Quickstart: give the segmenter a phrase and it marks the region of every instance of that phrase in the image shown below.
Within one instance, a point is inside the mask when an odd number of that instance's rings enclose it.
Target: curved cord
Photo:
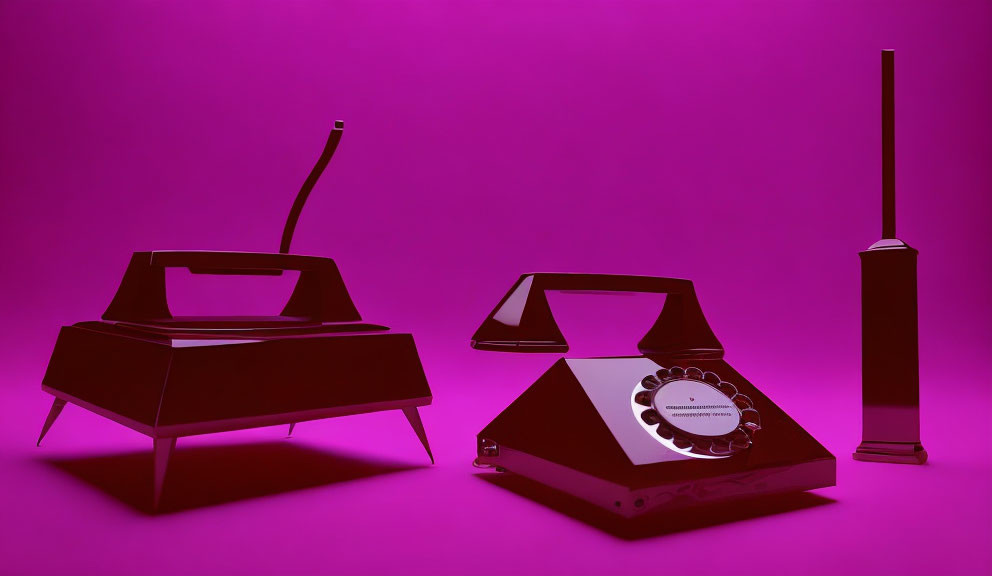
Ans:
[[[317,162],[304,182],[292,206],[284,228],[279,251],[284,254],[289,252],[290,247],[295,228],[304,205],[309,195],[334,153],[341,138],[343,127],[343,121],[336,121],[323,150]]]

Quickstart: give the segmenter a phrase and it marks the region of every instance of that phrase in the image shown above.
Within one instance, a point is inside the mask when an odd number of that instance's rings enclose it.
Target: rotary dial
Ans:
[[[646,376],[635,386],[631,398],[632,409],[639,422],[658,442],[675,451],[698,458],[725,458],[748,449],[752,445],[756,432],[761,429],[760,415],[749,397],[739,392],[733,384],[722,380],[717,374],[692,367],[685,369],[675,366],[660,369],[654,374]]]

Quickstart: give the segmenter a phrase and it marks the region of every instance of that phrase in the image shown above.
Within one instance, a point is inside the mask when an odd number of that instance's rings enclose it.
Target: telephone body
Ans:
[[[558,359],[543,375],[477,435],[477,464],[511,472],[570,494],[606,510],[630,518],[652,512],[768,494],[810,490],[835,485],[836,463],[834,456],[724,360],[724,350],[704,318],[691,280],[619,275],[538,273],[522,275],[473,336],[471,345],[478,350],[565,353],[569,348],[551,313],[545,292],[556,291],[664,293],[667,297],[659,318],[638,345],[639,356]]]

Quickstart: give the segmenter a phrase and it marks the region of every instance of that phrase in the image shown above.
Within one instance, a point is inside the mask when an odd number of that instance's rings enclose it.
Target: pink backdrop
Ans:
[[[339,2],[22,2],[0,1],[0,233],[4,247],[0,465],[0,572],[181,572],[633,573],[656,561],[683,574],[711,572],[701,555],[727,541],[764,573],[900,570],[903,574],[992,570],[992,454],[990,438],[990,191],[992,187],[992,10],[988,2]],[[472,351],[468,338],[520,272],[608,272],[690,277],[729,360],[838,456],[838,487],[819,491],[826,504],[628,542],[474,477],[474,434],[552,363],[554,356],[519,356]],[[415,334],[436,401],[422,412],[439,464],[428,469],[415,438],[399,415],[383,414],[301,425],[292,441],[273,428],[181,441],[169,482],[196,486],[186,509],[154,518],[131,506],[150,492],[150,441],[71,406],[38,450],[32,446],[51,399],[38,389],[59,325],[97,318],[111,298],[132,250],[215,249],[275,251],[289,205],[336,118],[346,121],[342,144],[300,219],[293,252],[335,257],[363,317]],[[879,49],[896,48],[898,235],[921,251],[919,275],[923,433],[932,461],[919,468],[854,463],[848,455],[860,439],[858,252],[880,237]],[[551,300],[576,355],[631,352],[660,304],[652,298],[559,295]],[[179,311],[276,309],[288,286],[254,280],[230,294],[232,279],[197,286],[178,276],[174,300]]]

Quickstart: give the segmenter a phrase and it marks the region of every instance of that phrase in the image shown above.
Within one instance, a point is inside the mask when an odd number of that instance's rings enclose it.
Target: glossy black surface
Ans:
[[[477,464],[522,475],[628,518],[654,510],[670,510],[707,503],[830,486],[835,483],[835,457],[722,359],[724,351],[705,320],[690,281],[666,278],[578,274],[528,274],[521,277],[473,336],[472,345],[476,349],[518,352],[565,352],[568,347],[553,317],[544,292],[548,290],[615,291],[666,293],[665,305],[658,319],[637,346],[644,356],[558,360],[542,376],[480,432],[477,439]],[[653,394],[671,379],[693,379],[726,404],[730,414],[741,413],[732,430],[715,438],[688,434],[667,422],[652,403]]]
[[[751,398],[761,414],[762,426],[750,448],[727,458],[703,459],[675,453],[661,445],[657,444],[659,463],[635,465],[624,450],[625,438],[616,436],[604,420],[596,404],[584,390],[584,386],[602,386],[610,388],[608,392],[629,399],[632,387],[630,381],[604,382],[582,382],[565,359],[560,359],[526,391],[479,433],[480,437],[586,474],[634,489],[661,483],[691,482],[702,478],[793,465],[800,462],[834,458],[829,452],[768,398],[723,360],[693,360],[691,365],[719,374]],[[638,357],[588,359],[583,360],[618,366]],[[662,366],[685,361],[676,358],[653,356],[649,358]],[[647,435],[651,434],[637,426],[629,429],[629,435]],[[831,477],[824,485],[834,484]]]
[[[723,349],[703,316],[691,281],[681,279],[626,275],[537,273],[522,275],[494,309],[472,337],[471,346],[481,350],[520,352],[567,352],[568,346],[550,311],[545,291],[629,292],[666,294],[665,304],[659,317],[649,331],[638,344],[638,349],[644,354],[663,354],[699,357],[722,357]]]
[[[294,201],[283,234],[279,253],[192,251],[134,252],[115,296],[100,321],[78,323],[61,329],[41,387],[56,398],[38,440],[39,445],[67,402],[75,404],[153,437],[155,506],[160,497],[167,466],[178,437],[288,423],[290,435],[296,422],[383,410],[401,409],[433,462],[433,457],[417,408],[431,403],[432,397],[412,335],[391,333],[386,326],[362,322],[333,259],[288,254],[296,224],[307,198],[340,143],[342,124],[337,122],[322,153]],[[194,274],[275,276],[287,271],[299,271],[295,289],[278,316],[173,316],[168,305],[165,270],[184,267]]]
[[[882,202],[883,238],[859,254],[861,262],[862,348],[862,442],[853,455],[855,459],[882,462],[922,464],[929,458],[921,443],[919,408],[919,349],[917,271],[918,251],[895,237],[894,76],[894,51],[882,50],[882,125],[883,187]]]

